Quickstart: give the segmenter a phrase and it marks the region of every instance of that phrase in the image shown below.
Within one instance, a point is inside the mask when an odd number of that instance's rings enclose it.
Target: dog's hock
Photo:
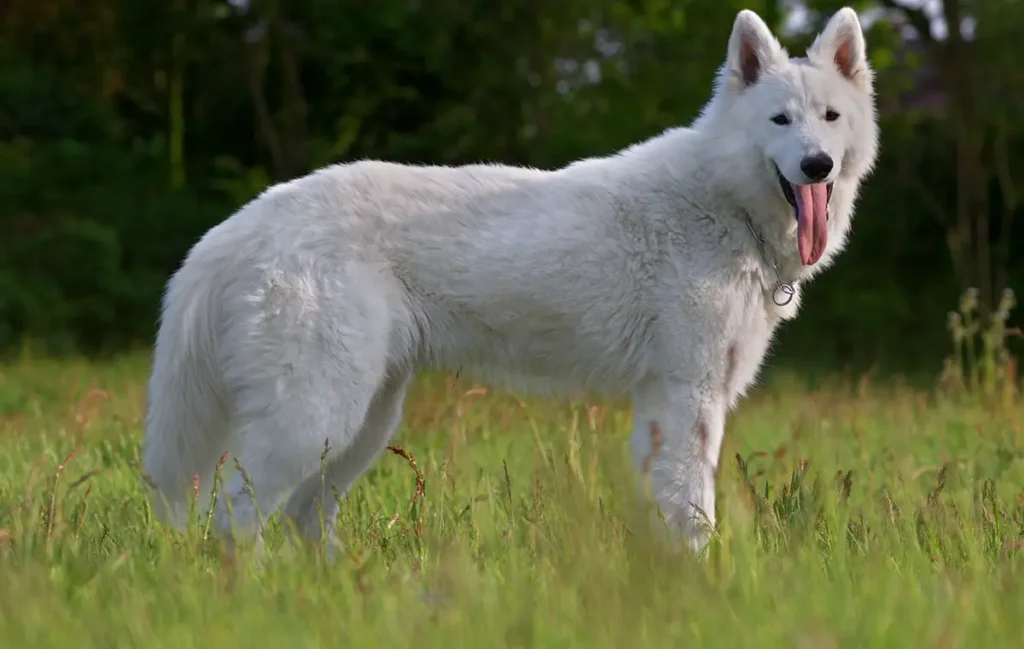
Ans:
[[[727,63],[730,78],[742,89],[756,83],[782,51],[781,45],[761,18],[752,10],[742,10],[737,14],[728,46]]]
[[[870,87],[871,75],[866,56],[866,45],[860,21],[853,8],[846,7],[836,12],[816,39],[809,50],[811,56],[819,60],[821,64],[833,63],[843,76],[862,87]]]

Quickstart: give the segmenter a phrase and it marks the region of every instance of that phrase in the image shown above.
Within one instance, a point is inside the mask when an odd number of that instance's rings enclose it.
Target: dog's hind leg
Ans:
[[[334,529],[339,507],[334,491],[344,498],[353,484],[377,459],[390,441],[401,420],[402,408],[412,372],[399,372],[391,375],[384,381],[374,396],[361,429],[349,447],[320,470],[305,479],[287,500],[284,510],[285,520],[295,525],[296,531],[311,542],[320,542],[325,534],[330,545],[334,543]]]
[[[252,389],[251,406],[242,412],[242,421],[237,432],[239,451],[236,457],[241,470],[230,479],[218,501],[215,521],[220,533],[232,538],[257,536],[257,544],[263,517],[270,515],[289,492],[319,468],[325,447],[329,449],[328,462],[358,444],[357,435],[372,399],[377,382],[369,375],[363,381],[340,381],[342,374],[328,378],[321,370],[316,378],[323,384],[294,377],[277,379]],[[347,387],[343,394],[337,389],[342,382]]]
[[[310,313],[289,302],[272,305],[277,308],[255,326],[249,324],[239,333],[226,337],[232,342],[226,351],[225,376],[235,407],[234,447],[242,472],[231,478],[218,501],[214,519],[219,534],[234,538],[258,535],[263,517],[271,514],[292,489],[319,470],[326,446],[328,463],[345,454],[356,441],[375,396],[386,382],[391,331],[391,321],[387,303],[363,290],[331,296],[318,312]]]

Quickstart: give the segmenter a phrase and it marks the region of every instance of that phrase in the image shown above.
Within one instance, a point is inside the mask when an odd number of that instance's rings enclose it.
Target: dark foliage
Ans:
[[[30,339],[52,351],[100,352],[151,341],[163,284],[199,236],[269,184],[329,163],[372,157],[408,162],[458,163],[491,160],[550,167],[583,155],[603,154],[692,118],[708,96],[736,10],[750,6],[780,29],[788,12],[773,2],[579,0],[543,4],[530,0],[395,0],[381,3],[179,0],[163,3],[120,0],[15,0],[4,9],[0,30],[0,349],[15,350]],[[892,0],[880,2],[891,11],[869,33],[883,123],[883,157],[863,196],[850,249],[811,289],[804,314],[785,330],[776,360],[821,362],[863,370],[869,365],[937,370],[946,351],[945,315],[966,286],[979,286],[984,310],[1003,288],[1024,281],[1022,228],[1014,226],[1022,175],[1024,86],[1010,61],[1022,18],[1010,0],[946,0],[946,19],[970,18],[974,27],[967,38],[935,39],[930,28],[907,41],[922,16]],[[836,3],[807,2],[818,24]],[[813,34],[795,34],[788,44],[800,50]]]

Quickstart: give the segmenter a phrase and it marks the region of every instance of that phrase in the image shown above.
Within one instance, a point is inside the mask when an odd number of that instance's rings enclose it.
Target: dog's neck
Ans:
[[[767,290],[771,292],[772,301],[779,307],[785,307],[791,303],[795,295],[796,285],[800,278],[784,273],[788,269],[783,267],[780,261],[780,256],[774,246],[760,232],[748,213],[744,213],[744,222],[753,240],[760,262],[764,265],[763,282]]]
[[[765,201],[766,191],[775,193],[776,187],[737,186],[734,182],[716,186],[717,178],[735,178],[736,157],[720,146],[722,137],[717,133],[686,128],[675,128],[625,149],[618,154],[632,159],[636,164],[629,166],[628,179],[618,179],[633,188],[647,186],[650,191],[672,195],[676,200],[689,205],[689,211],[701,213],[725,226],[761,270],[767,287],[806,281],[822,270],[843,246],[852,208],[852,196],[856,189],[849,179],[842,178],[836,184],[831,203],[840,213],[834,214],[826,254],[815,266],[805,266],[800,259],[796,238],[795,217],[791,207],[779,193],[778,200]],[[683,153],[696,149],[705,152],[699,161]],[[713,173],[716,166],[728,169],[730,173]]]
[[[774,275],[778,275],[781,282],[794,282],[807,278],[812,274],[810,268],[804,266],[800,258],[794,227],[786,218],[792,218],[782,210],[777,213],[766,214],[763,207],[761,212],[747,208],[743,209],[745,227],[756,241],[759,253]]]

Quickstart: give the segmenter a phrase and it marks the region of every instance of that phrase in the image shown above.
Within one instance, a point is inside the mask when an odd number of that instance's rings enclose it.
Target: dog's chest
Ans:
[[[730,406],[743,395],[756,378],[771,343],[772,338],[780,320],[774,313],[769,313],[765,307],[760,287],[752,283],[746,285],[741,293],[746,298],[737,302],[727,327],[725,374],[725,387]]]

